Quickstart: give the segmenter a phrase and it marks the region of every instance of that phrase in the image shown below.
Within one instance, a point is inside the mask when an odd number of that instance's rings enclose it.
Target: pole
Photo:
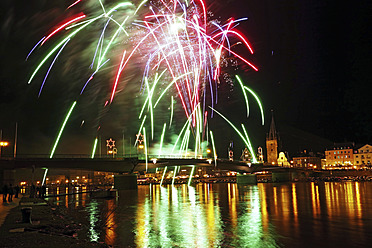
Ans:
[[[14,158],[16,158],[17,143],[17,136],[18,130],[17,132],[18,128],[18,124],[16,121],[15,126],[15,136],[14,151]]]
[[[102,147],[101,142],[102,138],[101,140],[101,134],[99,137],[99,149],[100,159],[102,156]]]
[[[0,141],[2,141],[2,132],[3,132],[1,128],[0,130]],[[0,159],[1,157],[2,151],[2,147],[0,144]]]
[[[132,149],[131,142],[131,136],[130,138],[130,146],[129,144],[130,150],[130,158],[131,156],[131,147]]]
[[[125,157],[125,143],[124,130],[123,133],[123,157]]]

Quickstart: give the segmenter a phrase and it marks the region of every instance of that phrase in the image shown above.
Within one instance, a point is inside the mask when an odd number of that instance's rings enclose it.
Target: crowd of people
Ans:
[[[13,200],[13,196],[14,194],[14,198],[18,198],[18,195],[20,191],[20,187],[18,185],[14,186],[11,185],[13,184],[9,184],[9,186],[6,184],[4,184],[2,188],[3,200],[4,203],[8,202],[12,202]]]
[[[44,198],[46,195],[46,185],[44,184],[43,186],[39,187],[40,186],[36,187],[33,183],[30,189],[30,198]]]
[[[18,198],[18,196],[21,190],[19,186],[18,185],[14,186],[11,184],[4,184],[2,188],[0,188],[0,194],[3,194],[3,201],[4,203],[13,201],[13,195],[14,197],[14,198]],[[46,185],[36,187],[33,183],[29,188],[30,198],[42,198],[46,197]]]

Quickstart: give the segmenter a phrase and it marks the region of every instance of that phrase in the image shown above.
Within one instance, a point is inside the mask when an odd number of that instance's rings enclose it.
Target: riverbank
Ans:
[[[18,205],[10,210],[0,228],[0,247],[8,248],[19,247],[37,247],[39,248],[44,247],[63,248],[67,247],[98,248],[108,248],[106,244],[91,242],[86,238],[89,228],[88,224],[85,219],[81,217],[78,213],[70,213],[66,207],[62,206],[56,206],[49,203],[42,199],[36,198],[30,198],[23,196]],[[22,207],[32,207],[31,218],[31,223],[22,223]]]

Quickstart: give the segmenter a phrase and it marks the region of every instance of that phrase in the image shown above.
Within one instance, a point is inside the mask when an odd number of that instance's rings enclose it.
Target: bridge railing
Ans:
[[[93,158],[96,159],[122,159],[133,158],[144,159],[146,158],[144,154],[133,154],[115,155],[115,156],[108,154],[109,155],[103,154],[105,155],[97,155]],[[153,155],[150,154],[146,156],[149,160],[154,159],[194,159],[196,158],[193,156],[187,156],[175,154],[171,154]],[[53,158],[56,159],[80,159],[84,158],[86,159],[91,158],[91,154],[54,154]],[[16,158],[21,159],[48,159],[50,158],[50,154],[18,154]],[[0,159],[9,160],[13,159],[13,156],[2,156]],[[204,157],[197,157],[196,159],[204,159]]]

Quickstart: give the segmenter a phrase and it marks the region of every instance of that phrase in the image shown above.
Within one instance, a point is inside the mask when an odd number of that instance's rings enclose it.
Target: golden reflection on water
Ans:
[[[106,207],[107,211],[105,213],[105,222],[106,220],[105,226],[106,224],[105,232],[106,230],[105,237],[105,243],[107,244],[111,244],[115,241],[117,234],[116,235],[117,228],[115,220],[116,216],[115,214],[116,206],[115,199],[110,200],[106,201]]]
[[[311,182],[311,191],[312,207],[313,217],[316,218],[320,213],[319,193],[318,185],[317,185],[313,182]]]
[[[148,247],[148,233],[149,233],[147,229],[148,224],[148,220],[146,217],[146,211],[145,204],[138,204],[137,209],[137,217],[136,215],[137,224],[136,229],[137,233],[136,238],[137,238],[136,243],[138,246],[139,247]]]
[[[311,244],[315,246],[327,246],[338,247],[352,246],[353,242],[364,244],[372,240],[366,233],[371,225],[366,222],[372,215],[372,210],[365,209],[372,201],[372,194],[370,190],[371,183],[345,182],[311,182],[307,183],[296,183],[244,185],[238,185],[233,183],[221,184],[198,184],[194,186],[180,185],[161,185],[139,186],[138,191],[133,192],[136,197],[131,200],[124,198],[118,198],[125,201],[124,208],[118,209],[122,203],[116,200],[110,200],[103,202],[103,212],[107,221],[107,227],[102,234],[106,235],[102,241],[115,247],[273,247],[298,247],[304,244]],[[91,212],[98,212],[98,205],[90,204]],[[94,227],[94,218],[91,214],[92,227]],[[82,195],[79,200],[82,205],[84,201]],[[130,236],[124,242],[122,236]],[[96,237],[92,230],[92,238]]]
[[[217,222],[221,218],[216,203],[218,200],[214,194],[204,194],[209,191],[209,186],[199,185],[195,187],[191,187],[185,185],[172,186],[170,185],[162,187],[158,185],[151,187],[152,193],[143,201],[139,201],[137,206],[135,226],[135,243],[137,247],[171,247],[180,245],[190,247],[214,247],[216,242],[220,239],[221,233],[219,229],[221,224]],[[139,188],[138,193],[140,199],[144,194],[144,188]],[[152,201],[151,198],[154,194],[159,201]],[[202,202],[198,197],[202,195]]]
[[[231,218],[231,224],[233,229],[235,229],[237,226],[237,216],[236,201],[238,200],[236,197],[237,186],[236,184],[228,183],[227,188],[228,186],[228,197],[229,211]]]
[[[361,195],[359,187],[360,187],[360,183],[358,182],[356,182],[355,185],[355,194],[356,200],[355,204],[356,202],[357,217],[360,218],[362,217],[362,210],[361,199]]]
[[[356,218],[362,218],[362,206],[361,201],[360,182],[345,182],[343,183],[325,183],[325,191],[327,207],[327,214],[331,217],[335,215],[346,214],[351,217]]]
[[[297,222],[298,213],[297,202],[297,198],[296,187],[295,183],[292,183],[292,199],[293,211],[294,221]]]
[[[277,191],[277,187],[273,187],[273,191],[274,197],[273,195],[274,201],[275,214],[276,213],[278,213],[278,198]]]
[[[267,199],[265,187],[263,187],[263,184],[258,184],[260,200],[261,200],[261,209],[262,223],[264,232],[267,232],[269,227],[269,218],[267,209],[268,209]]]

